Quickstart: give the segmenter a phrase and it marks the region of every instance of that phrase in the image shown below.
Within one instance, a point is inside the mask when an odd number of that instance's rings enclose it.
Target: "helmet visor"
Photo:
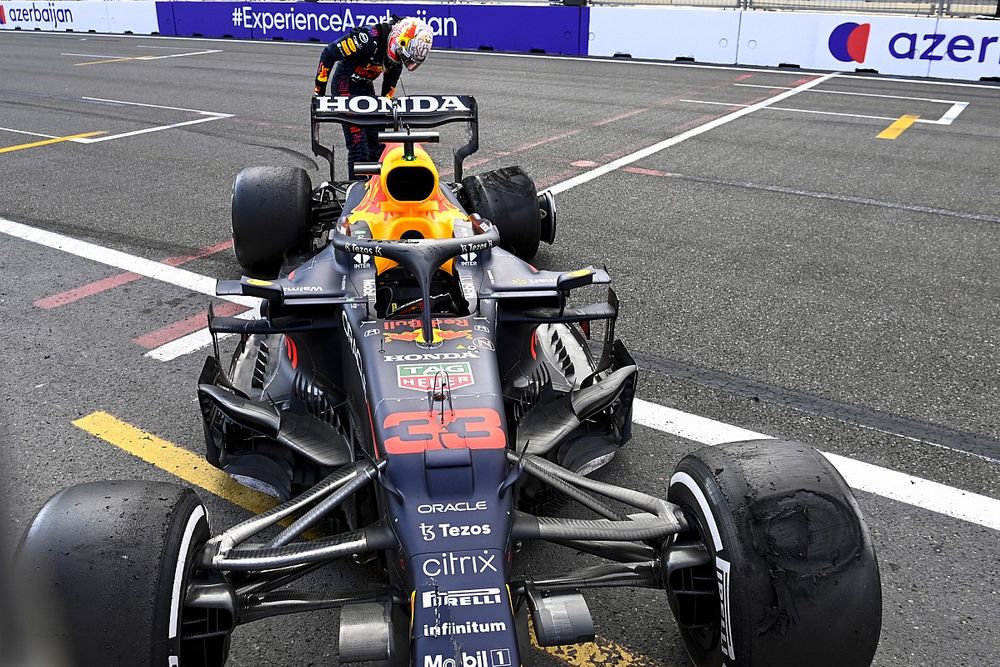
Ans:
[[[423,55],[416,53],[416,49],[411,49],[408,45],[399,47],[399,54],[400,60],[409,71],[414,71],[423,63],[426,57],[426,51]]]

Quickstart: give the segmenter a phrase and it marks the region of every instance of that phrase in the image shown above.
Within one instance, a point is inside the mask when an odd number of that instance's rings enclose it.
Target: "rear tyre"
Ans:
[[[207,512],[195,492],[166,483],[124,481],[88,483],[72,487],[53,496],[36,515],[23,539],[16,559],[23,576],[32,579],[42,599],[50,598],[56,612],[44,632],[67,653],[68,664],[110,667],[222,667],[228,654],[229,636],[224,631],[208,638],[183,640],[185,621],[201,622],[197,610],[184,610],[183,601],[195,554],[210,536]]]
[[[872,541],[854,496],[841,476],[817,450],[789,441],[759,440],[703,449],[682,459],[670,481],[668,500],[680,505],[695,531],[677,536],[677,544],[701,542],[711,555],[710,564],[672,571],[665,585],[685,646],[697,667],[762,667],[776,665],[808,665],[812,667],[866,667],[871,664],[879,639],[881,620],[880,579]]]
[[[252,277],[271,279],[276,278],[288,253],[301,252],[308,248],[311,210],[311,181],[304,169],[292,167],[251,167],[239,172],[234,181],[232,199],[232,223],[235,254],[244,271]]]
[[[500,233],[502,247],[525,261],[530,261],[537,253],[540,241],[553,242],[555,234],[555,205],[551,194],[538,195],[534,183],[521,167],[513,166],[462,179],[462,185],[470,213],[476,213],[496,225]]]

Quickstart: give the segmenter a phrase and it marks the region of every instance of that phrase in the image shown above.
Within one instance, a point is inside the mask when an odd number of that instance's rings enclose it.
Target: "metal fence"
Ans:
[[[977,16],[988,17],[1000,17],[1000,0],[963,1],[941,0],[590,0],[593,5],[661,5],[768,10],[791,10],[905,14],[917,16],[940,16],[963,17]]]

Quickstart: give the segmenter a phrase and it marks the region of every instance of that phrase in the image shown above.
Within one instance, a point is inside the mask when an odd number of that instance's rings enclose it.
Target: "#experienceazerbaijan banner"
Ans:
[[[586,55],[589,8],[539,5],[467,5],[368,3],[208,2],[156,2],[156,11],[161,34],[181,36],[230,37],[240,39],[278,39],[292,41],[332,41],[356,27],[375,23],[391,15],[420,17],[434,29],[436,47],[455,49],[493,49],[498,51],[539,52],[574,55]]]

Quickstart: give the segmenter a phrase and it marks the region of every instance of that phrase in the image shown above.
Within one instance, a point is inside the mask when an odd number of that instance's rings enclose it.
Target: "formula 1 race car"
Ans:
[[[313,188],[305,171],[293,168],[250,168],[236,176],[232,204],[235,251],[245,277],[218,282],[218,294],[261,298],[259,318],[208,316],[213,336],[238,335],[232,361],[223,365],[219,338],[197,385],[210,463],[247,486],[275,497],[275,507],[216,534],[210,530],[206,509],[191,490],[157,482],[105,482],[72,487],[51,498],[32,522],[19,551],[20,560],[56,594],[71,665],[218,667],[226,662],[233,628],[264,618],[319,609],[340,609],[339,635],[314,639],[337,647],[340,661],[427,667],[509,667],[532,663],[531,639],[542,646],[582,643],[596,636],[585,593],[610,586],[661,589],[693,663],[700,667],[869,666],[882,624],[880,580],[872,541],[851,491],[826,458],[808,446],[781,440],[751,441],[701,449],[680,461],[661,497],[589,478],[630,439],[637,366],[614,330],[620,306],[605,269],[541,270],[529,264],[542,241],[554,242],[555,203],[518,167],[462,178],[462,161],[479,147],[477,104],[469,95],[388,99],[316,97],[311,106],[314,151],[331,162],[331,180]],[[333,154],[319,138],[326,123],[380,128],[381,162],[354,165],[357,182],[333,179]],[[592,557],[594,565],[578,570],[515,575],[518,552],[530,540],[543,540]],[[466,124],[470,140],[455,153],[455,182],[443,183],[425,145],[439,140],[435,126]],[[356,569],[368,584],[344,590],[304,589],[308,574],[326,567]],[[569,502],[582,519],[552,516]],[[597,302],[580,302],[595,290],[606,290]]]

